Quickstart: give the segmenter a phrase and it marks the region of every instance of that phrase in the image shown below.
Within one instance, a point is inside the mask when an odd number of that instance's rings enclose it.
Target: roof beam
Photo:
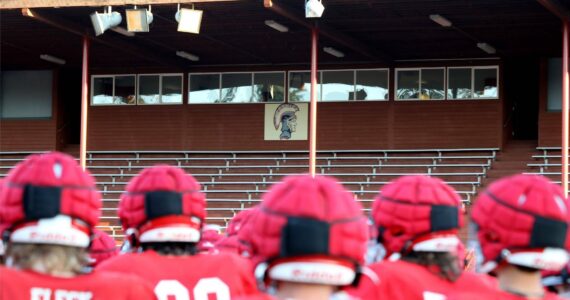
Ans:
[[[322,24],[318,24],[319,34],[327,38],[336,42],[341,45],[376,61],[391,63],[392,59],[388,55],[370,47],[346,34],[343,33]],[[276,3],[274,0],[264,0],[264,7],[282,16],[287,18],[292,21],[307,28],[311,29],[315,24],[296,14],[289,8],[281,4]]]
[[[566,21],[570,20],[570,11],[563,5],[557,0],[537,0],[538,4],[539,3],[552,13],[559,17],[561,19]]]
[[[0,9],[34,8],[65,7],[97,6],[113,6],[136,5],[147,5],[168,4],[201,3],[224,2],[243,1],[241,0],[173,0],[100,0],[0,0]]]
[[[96,37],[90,32],[92,31],[78,24],[55,16],[50,15],[26,8],[21,10],[24,16],[30,17],[38,21],[65,31],[81,36],[86,36],[93,41],[108,46],[137,57],[163,65],[181,67],[183,60],[173,57],[172,59],[160,55],[141,47],[131,44],[120,38],[108,35],[101,37]]]

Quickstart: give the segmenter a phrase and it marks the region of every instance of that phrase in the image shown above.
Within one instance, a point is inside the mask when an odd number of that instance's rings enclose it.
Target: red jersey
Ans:
[[[116,300],[152,300],[156,299],[154,294],[150,285],[140,279],[133,276],[126,276],[123,274],[104,272],[95,272],[70,278],[58,277],[42,274],[30,271],[23,271],[11,269],[0,266],[0,300],[107,300],[111,299]]]
[[[248,296],[243,296],[232,298],[232,300],[276,300],[276,298],[264,293],[256,293],[258,294],[246,295]]]
[[[560,300],[564,299],[552,293],[547,293],[541,298],[530,298],[509,293],[502,291],[498,289],[488,290],[480,292],[463,293],[456,295],[451,295],[448,300],[478,300],[482,299],[489,300]]]
[[[142,253],[133,253],[117,256],[102,263],[97,269],[102,270],[134,274],[149,281],[154,288],[155,293],[159,299],[179,300],[186,299],[206,299],[227,300],[235,296],[257,293],[256,284],[250,262],[236,255],[227,253],[214,254],[202,254],[182,256],[170,256],[160,255],[153,251],[146,251]],[[214,298],[207,298],[210,296],[217,296]]]
[[[463,290],[467,289],[473,291],[489,289],[493,288],[496,284],[494,280],[486,276],[468,272],[464,272],[457,281],[453,282],[448,281],[430,272],[426,267],[416,264],[400,260],[396,261],[385,261],[372,265],[368,267],[378,275],[379,282],[375,283],[366,276],[362,276],[358,289],[349,292],[363,300],[382,299],[389,299],[394,300],[403,299],[407,300],[446,299],[446,295],[458,290]]]

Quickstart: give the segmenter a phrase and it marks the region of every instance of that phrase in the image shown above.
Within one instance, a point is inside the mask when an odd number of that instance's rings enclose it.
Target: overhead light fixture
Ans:
[[[65,60],[51,55],[45,54],[41,54],[40,57],[43,60],[51,62],[57,64],[63,65],[67,62]]]
[[[281,24],[276,22],[273,20],[265,20],[265,24],[270,27],[278,31],[283,32],[288,32],[289,28]]]
[[[325,8],[321,0],[306,0],[305,5],[305,12],[306,18],[319,18],[321,17],[323,13]]]
[[[128,31],[127,29],[123,27],[117,26],[109,29],[111,30],[122,35],[129,37],[134,37],[136,33]]]
[[[444,27],[450,27],[453,25],[451,21],[450,21],[444,17],[438,14],[433,14],[429,16],[430,19],[436,23]]]
[[[177,51],[176,54],[177,56],[193,61],[199,61],[199,57],[193,54],[185,52],[186,51]]]
[[[477,43],[477,47],[484,51],[485,52],[489,54],[494,54],[496,53],[496,49],[492,46],[486,43]]]
[[[331,47],[325,47],[323,48],[324,52],[325,52],[336,57],[341,58],[345,56],[346,55],[342,52],[338,50]]]
[[[127,9],[126,12],[127,29],[131,32],[149,32],[149,26],[153,20],[153,15],[151,12],[151,8],[149,5],[149,9],[137,9],[135,5],[135,9]]]
[[[110,5],[104,13],[94,12],[91,16],[91,20],[97,37],[102,34],[106,31],[106,30],[117,26],[121,23],[122,19],[121,15],[117,12],[111,11],[111,7]]]
[[[178,23],[178,32],[185,32],[199,34],[203,12],[203,11],[194,9],[180,8],[179,4],[178,9],[175,18]]]

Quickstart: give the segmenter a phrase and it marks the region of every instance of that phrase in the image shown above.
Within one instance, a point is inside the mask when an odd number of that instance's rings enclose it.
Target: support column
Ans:
[[[80,164],[85,171],[86,167],[87,138],[87,128],[88,106],[88,72],[89,50],[89,40],[87,36],[83,36],[83,49],[82,72],[82,86],[81,109],[80,138]]]
[[[569,123],[569,72],[568,74],[569,54],[568,44],[569,40],[569,25],[568,21],[563,21],[563,42],[562,65],[562,173],[562,178],[561,180],[564,193],[567,197],[568,193],[568,145]]]
[[[311,61],[311,84],[310,107],[310,112],[309,145],[309,169],[311,176],[315,177],[316,173],[316,149],[317,137],[316,133],[317,129],[317,60],[318,30],[316,26],[313,26],[311,34],[312,38]]]

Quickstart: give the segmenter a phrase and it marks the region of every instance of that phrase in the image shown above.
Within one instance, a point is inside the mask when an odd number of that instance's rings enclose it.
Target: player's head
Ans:
[[[259,210],[259,206],[255,206],[238,213],[230,222],[226,231],[226,236],[216,244],[216,248],[220,251],[225,252],[232,252],[244,257],[249,258],[251,257],[251,246],[249,241],[249,237],[252,231],[251,221],[253,217]]]
[[[229,236],[237,235],[239,232],[243,227],[249,220],[253,214],[257,211],[258,208],[259,207],[255,206],[248,209],[245,209],[241,211],[232,218],[229,223],[227,227],[226,234]]]
[[[130,181],[125,192],[121,197],[119,208],[119,215],[125,233],[130,237],[131,244],[135,246],[141,245],[143,249],[153,249],[163,254],[190,254],[195,252],[195,246],[201,238],[201,231],[206,214],[205,207],[205,196],[200,191],[200,185],[192,176],[185,173],[182,169],[171,166],[156,166],[144,170]]]
[[[353,283],[357,275],[357,270],[364,260],[368,235],[366,220],[358,203],[354,201],[353,196],[331,177],[322,176],[312,177],[308,175],[286,177],[282,182],[275,185],[264,195],[262,204],[249,222],[251,230],[248,237],[252,250],[255,262],[261,262],[258,266],[258,272],[263,266],[268,268],[262,274],[266,280],[277,282],[324,285],[325,286],[344,286]]]
[[[424,265],[433,265],[439,267],[439,275],[451,280],[455,279],[459,274],[460,270],[456,255],[460,241],[457,235],[462,222],[462,216],[460,206],[460,198],[454,189],[438,178],[418,175],[400,177],[384,186],[373,205],[372,212],[372,217],[378,229],[378,241],[384,245],[389,256],[397,254],[407,260]]]
[[[119,250],[116,246],[116,242],[111,236],[104,232],[95,228],[93,234],[93,239],[89,250],[89,254],[91,261],[90,266],[95,267],[102,262],[118,254]]]
[[[570,219],[568,202],[564,196],[561,188],[544,177],[535,175],[515,175],[498,180],[491,184],[484,192],[480,194],[472,210],[472,218],[485,262],[483,270],[488,271],[495,269],[500,272],[500,267],[509,264],[527,270],[551,270],[556,271],[562,269],[568,261],[567,249],[569,244],[568,233],[568,223]]]
[[[223,238],[221,225],[213,224],[206,224],[202,230],[202,236],[200,241],[197,246],[199,252],[204,253],[209,252],[214,250],[217,242]]]
[[[100,216],[101,198],[95,187],[95,182],[88,172],[82,170],[73,158],[65,154],[53,152],[47,154],[30,156],[14,168],[5,179],[0,195],[0,223],[6,226],[5,235],[8,241],[7,260],[11,265],[21,268],[32,269],[40,263],[46,273],[68,272],[77,273],[87,261],[86,249],[89,245],[92,231]]]

